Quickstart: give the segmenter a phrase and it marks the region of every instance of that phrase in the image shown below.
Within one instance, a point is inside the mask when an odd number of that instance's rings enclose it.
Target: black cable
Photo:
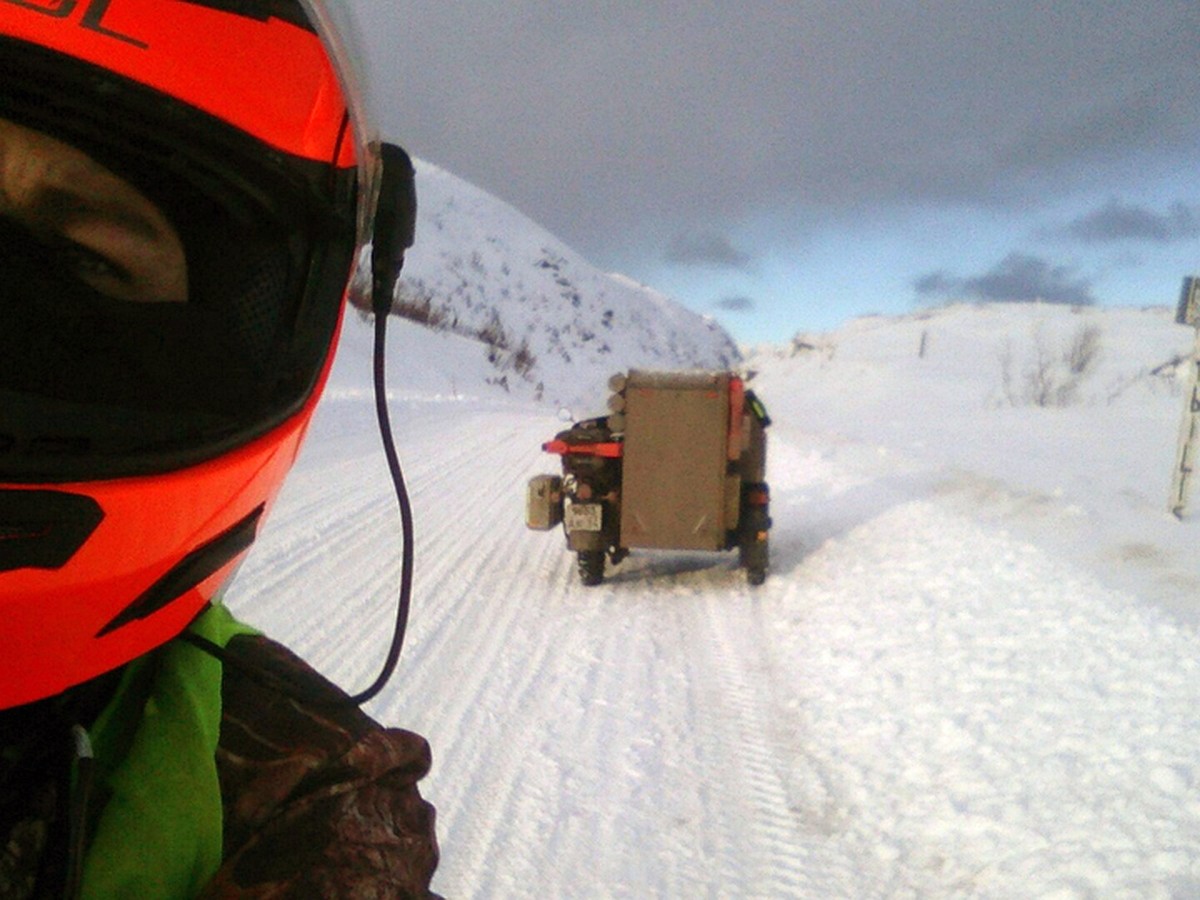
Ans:
[[[378,695],[394,673],[403,645],[411,603],[411,591],[414,567],[413,551],[414,533],[412,510],[392,432],[386,403],[384,353],[386,330],[386,316],[376,314],[374,365],[376,411],[389,470],[400,508],[403,540],[401,575],[393,634],[386,658],[379,674],[371,685],[359,693],[334,701],[339,704],[359,706]],[[217,644],[194,633],[186,631],[179,635],[180,639],[226,664],[235,666],[245,674],[267,687],[308,702],[323,702],[324,698],[313,697],[270,673],[245,664]]]
[[[402,650],[409,615],[414,567],[414,535],[413,514],[391,428],[386,395],[385,360],[387,315],[375,312],[373,376],[376,414],[388,468],[400,509],[403,541],[401,565],[401,580],[398,595],[394,628],[386,658],[378,676],[366,689],[336,702],[340,704],[360,706],[379,694],[393,675]],[[226,664],[232,664],[265,686],[302,700],[320,700],[298,691],[285,681],[241,663],[221,646],[189,631],[184,631],[178,638]]]
[[[374,682],[362,692],[352,695],[351,700],[361,705],[377,695],[393,674],[402,649],[410,609],[414,562],[414,537],[413,514],[391,428],[387,402],[385,371],[386,325],[394,303],[396,286],[404,261],[405,250],[413,245],[416,225],[417,203],[414,166],[408,154],[396,144],[385,143],[378,145],[380,181],[375,212],[371,258],[371,299],[374,316],[374,390],[377,419],[389,471],[400,509],[403,541],[401,577],[393,636],[383,668]]]
[[[325,697],[317,697],[303,691],[296,685],[260,666],[250,663],[231,653],[223,646],[190,631],[185,631],[179,635],[178,639],[192,646],[217,660],[225,667],[235,669],[261,686],[302,702],[328,702]],[[347,698],[337,697],[332,702],[344,705],[352,705]]]
[[[376,696],[387,683],[394,671],[402,649],[409,615],[414,566],[414,537],[413,514],[391,428],[387,405],[385,372],[386,321],[389,315],[376,310],[374,318],[374,388],[377,419],[388,467],[400,510],[403,542],[400,584],[393,635],[384,666],[376,680],[366,689],[350,698],[355,703],[361,705]]]
[[[413,514],[391,428],[387,404],[385,371],[386,325],[394,300],[396,284],[404,261],[404,251],[413,245],[417,207],[414,169],[409,155],[397,145],[385,143],[378,146],[380,181],[375,212],[371,258],[371,305],[374,317],[373,383],[377,419],[388,468],[400,509],[403,541],[400,582],[393,635],[382,669],[372,684],[364,690],[347,698],[348,704],[361,705],[378,695],[394,673],[403,645],[410,610],[414,563],[414,537]],[[230,658],[219,646],[190,634],[184,634],[185,639],[205,652],[225,662]]]

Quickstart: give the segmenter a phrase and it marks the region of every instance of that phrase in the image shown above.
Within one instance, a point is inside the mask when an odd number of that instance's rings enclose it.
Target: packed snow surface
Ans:
[[[560,532],[534,533],[523,526],[524,483],[557,463],[538,448],[563,426],[553,405],[498,389],[476,343],[402,324],[390,344],[391,407],[416,513],[416,587],[409,637],[397,675],[370,712],[430,738],[436,763],[422,790],[437,807],[442,861],[433,887],[450,898],[795,897],[1182,898],[1200,896],[1200,511],[1180,522],[1166,512],[1192,334],[1163,309],[1105,311],[1017,305],[858,320],[840,330],[749,353],[755,388],[770,409],[771,572],[764,586],[750,589],[732,554],[634,553],[597,588],[581,587]],[[371,411],[367,326],[353,317],[307,447],[228,599],[238,612],[292,646],[345,687],[359,690],[376,675],[390,632],[401,538]],[[580,392],[606,379],[603,361],[574,370]]]

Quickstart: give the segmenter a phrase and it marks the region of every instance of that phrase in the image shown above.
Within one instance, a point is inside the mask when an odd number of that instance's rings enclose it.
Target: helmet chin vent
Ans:
[[[143,619],[162,609],[218,571],[250,547],[256,538],[257,528],[265,508],[260,506],[249,515],[214,539],[191,552],[165,575],[115,617],[95,635],[98,639],[132,622]]]
[[[0,490],[0,572],[26,568],[59,569],[80,549],[104,518],[103,510],[91,497],[56,491],[24,490]]]

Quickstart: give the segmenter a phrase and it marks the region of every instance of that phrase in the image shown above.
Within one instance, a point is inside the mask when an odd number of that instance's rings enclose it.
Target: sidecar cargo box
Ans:
[[[727,531],[736,526],[738,480],[727,475],[731,437],[731,399],[737,407],[735,422],[741,423],[741,396],[731,398],[731,374],[727,372],[651,372],[632,370],[624,385],[625,421],[619,540],[625,547],[710,550],[726,548]]]

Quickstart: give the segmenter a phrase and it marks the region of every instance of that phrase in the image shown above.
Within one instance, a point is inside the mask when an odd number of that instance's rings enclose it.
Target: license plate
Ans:
[[[582,531],[593,532],[599,532],[602,528],[602,504],[596,503],[570,503],[565,506],[564,513],[564,521],[568,532]]]

